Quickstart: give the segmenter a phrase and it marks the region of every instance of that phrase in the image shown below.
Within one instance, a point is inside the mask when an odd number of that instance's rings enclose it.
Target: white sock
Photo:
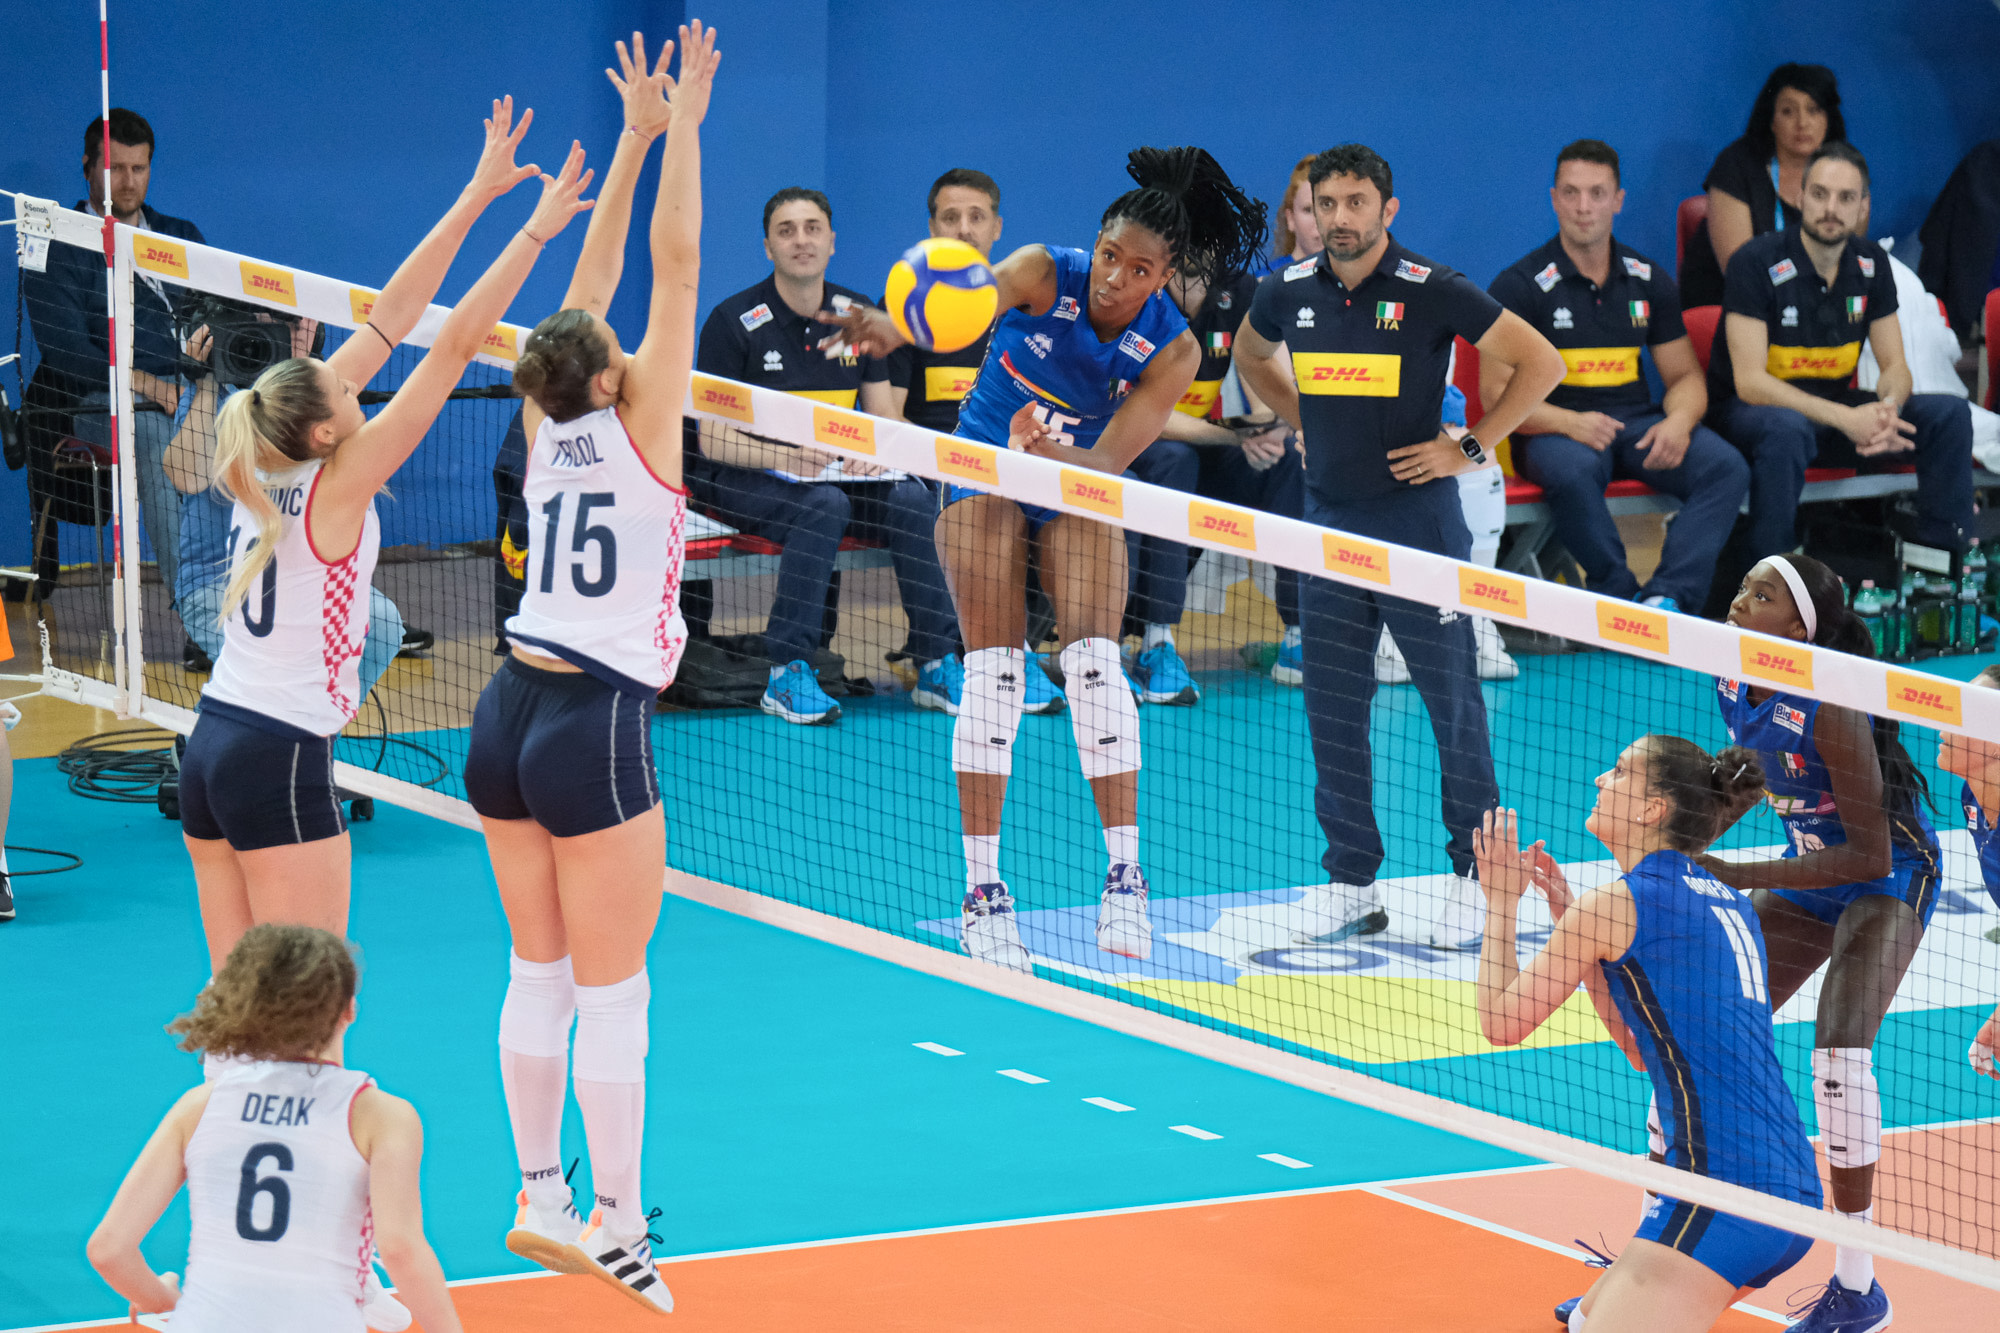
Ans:
[[[607,1228],[614,1236],[627,1240],[645,1231],[645,1212],[640,1202],[640,1156],[643,1138],[645,1087],[644,1083],[601,1083],[578,1078],[574,1085],[588,1140],[593,1188]]]
[[[1302,629],[1300,625],[1293,625],[1285,627],[1282,639],[1283,644],[1288,647],[1300,644],[1302,640]]]
[[[1000,882],[998,863],[1000,848],[1000,835],[967,835],[962,836],[967,871],[966,876],[968,888],[976,888],[981,885]]]
[[[1162,644],[1170,644],[1174,643],[1172,626],[1165,624],[1148,624],[1145,628],[1142,644],[1142,651],[1148,650]]]
[[[1103,833],[1110,865],[1114,867],[1123,864],[1137,865],[1139,861],[1139,827],[1135,824],[1104,828]]]
[[[1580,1304],[1572,1309],[1567,1326],[1571,1333],[1582,1333],[1586,1323],[1586,1318]]]
[[[560,1132],[568,1080],[568,1058],[524,1055],[501,1047],[500,1062],[505,1101],[522,1178],[522,1186],[535,1206],[546,1211],[558,1211],[571,1197],[561,1164]]]
[[[644,969],[611,986],[576,986],[577,1023],[573,1060],[573,1083],[584,1122],[596,1201],[613,1236],[629,1239],[645,1230],[645,1213],[640,1200],[640,1162],[644,1123],[644,1066],[648,1045],[649,977]]]
[[[0,874],[5,874],[9,873],[9,868],[6,857],[4,845],[0,845]]]
[[[1856,1293],[1867,1293],[1875,1279],[1873,1255],[1869,1251],[1836,1246],[1834,1275],[1843,1286]],[[1854,1213],[1836,1212],[1840,1216],[1852,1220],[1866,1222],[1872,1221],[1872,1204],[1868,1209]]]

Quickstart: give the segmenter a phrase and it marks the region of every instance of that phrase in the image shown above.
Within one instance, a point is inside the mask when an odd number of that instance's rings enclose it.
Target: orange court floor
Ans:
[[[1593,1277],[1570,1237],[1618,1248],[1639,1214],[1639,1191],[1570,1168],[1530,1167],[1456,1176],[1108,1212],[677,1259],[661,1266],[677,1300],[669,1324],[599,1280],[575,1276],[515,1277],[455,1284],[452,1296],[467,1333],[519,1333],[555,1329],[619,1333],[671,1327],[694,1333],[886,1333],[891,1330],[1005,1333],[1068,1329],[1121,1333],[1161,1330],[1353,1330],[1357,1333],[1548,1333],[1554,1304],[1582,1291]],[[1896,1327],[1914,1332],[1992,1328],[2000,1294],[1887,1261],[1879,1269],[1896,1302]],[[1784,1326],[1788,1298],[1831,1267],[1822,1245],[1768,1290],[1724,1313],[1713,1328],[1724,1333]],[[129,1324],[60,1325],[109,1333]],[[1978,1147],[1991,1150],[1993,1126]]]

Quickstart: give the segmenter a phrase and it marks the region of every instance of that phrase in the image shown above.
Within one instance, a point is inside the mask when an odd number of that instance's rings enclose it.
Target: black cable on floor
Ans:
[[[87,798],[114,802],[155,804],[160,783],[175,771],[172,732],[153,728],[137,728],[92,735],[73,743],[58,755],[58,770],[66,775],[70,792]],[[158,748],[133,749],[134,742],[165,740],[167,744]]]
[[[59,850],[13,845],[9,844],[3,849],[9,853],[23,853],[62,858],[69,863],[39,870],[25,870],[11,869],[7,872],[10,878],[63,873],[80,868],[84,860],[75,854]]]

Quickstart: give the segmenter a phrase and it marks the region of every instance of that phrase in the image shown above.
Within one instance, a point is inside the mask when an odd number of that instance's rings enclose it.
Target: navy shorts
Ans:
[[[245,709],[212,700],[204,702],[181,762],[179,799],[182,828],[187,836],[201,840],[225,840],[238,852],[318,841],[342,835],[347,827],[333,778],[332,738],[317,736]]]
[[[1655,1194],[1635,1238],[1664,1245],[1696,1260],[1736,1288],[1762,1288],[1801,1260],[1813,1244],[1808,1237]]]
[[[1016,505],[1027,518],[1030,535],[1038,534],[1048,523],[1062,515],[1062,511],[1015,501]],[[960,500],[973,496],[992,493],[973,487],[944,483],[939,512]]]
[[[574,837],[615,827],[654,808],[660,800],[651,744],[652,700],[621,691],[589,674],[543,670],[509,657],[485,687],[476,706],[464,779],[469,801],[480,816],[502,820],[532,819],[555,837]]]
[[[1836,924],[1847,907],[1860,898],[1875,895],[1892,897],[1909,904],[1927,929],[1938,902],[1940,876],[1935,853],[1913,852],[1899,845],[1896,850],[1892,871],[1881,879],[1825,889],[1807,890],[1773,890],[1777,896],[1805,909],[1827,925]]]

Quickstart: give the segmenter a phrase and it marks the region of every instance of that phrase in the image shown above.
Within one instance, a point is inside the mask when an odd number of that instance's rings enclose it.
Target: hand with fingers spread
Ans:
[[[722,55],[715,50],[715,30],[696,21],[679,29],[682,56],[677,80],[668,80],[667,85],[673,114],[691,125],[699,125],[704,118],[709,104],[714,76]]]
[[[1009,450],[1022,452],[1039,453],[1046,442],[1049,434],[1049,426],[1035,416],[1035,404],[1029,403],[1023,405],[1010,419],[1007,446]]]
[[[584,151],[579,142],[573,141],[572,147],[559,175],[554,178],[541,173],[542,195],[524,230],[530,239],[542,245],[562,231],[570,219],[594,206],[594,201],[582,199],[581,195],[591,182],[595,171],[584,169]],[[539,168],[530,166],[528,170],[539,173]]]
[[[617,90],[622,102],[625,127],[649,141],[668,128],[673,113],[667,95],[674,85],[667,72],[675,45],[671,40],[665,43],[652,70],[648,73],[643,34],[634,31],[629,49],[624,41],[616,42],[619,70],[606,69],[605,74]]]
[[[1976,1071],[1993,1078],[2000,1079],[2000,1055],[2000,1008],[1987,1018],[1968,1051],[1968,1059]]]
[[[1558,864],[1546,850],[1543,843],[1538,841],[1531,850],[1532,865],[1531,870],[1532,882],[1544,895],[1549,905],[1552,922],[1559,922],[1575,900],[1575,896]]]
[[[1488,899],[1490,911],[1512,912],[1514,902],[1522,895],[1539,867],[1538,861],[1544,854],[1544,844],[1538,841],[1525,851],[1519,844],[1517,811],[1511,808],[1497,807],[1484,813],[1480,829],[1474,830],[1473,839],[1479,882]]]
[[[514,161],[515,153],[532,123],[534,113],[531,108],[523,111],[518,127],[513,124],[513,107],[511,95],[492,102],[492,116],[485,121],[485,143],[467,192],[489,202],[507,193],[520,183],[539,173],[533,165],[517,166]]]
[[[886,311],[875,307],[856,304],[839,314],[821,310],[813,316],[819,322],[837,326],[838,331],[829,334],[817,344],[828,359],[849,355],[880,358],[908,344]]]

